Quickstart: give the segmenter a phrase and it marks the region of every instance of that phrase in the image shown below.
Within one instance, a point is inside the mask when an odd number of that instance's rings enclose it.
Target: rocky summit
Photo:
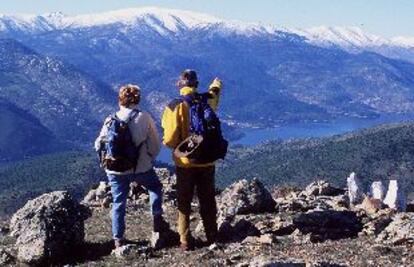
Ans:
[[[82,244],[84,240],[84,221],[89,215],[88,210],[77,203],[72,198],[66,191],[56,191],[39,197],[30,201],[22,208],[15,213],[11,220],[10,225],[11,235],[16,238],[17,258],[20,261],[35,265],[58,262],[72,251],[77,249],[77,246]]]
[[[414,213],[394,211],[385,205],[374,208],[364,204],[350,205],[346,190],[334,186],[325,181],[315,181],[303,189],[282,187],[268,189],[257,179],[237,181],[217,194],[218,215],[220,242],[206,246],[204,233],[198,212],[199,206],[196,198],[193,203],[192,230],[196,243],[195,251],[183,252],[178,248],[177,240],[173,234],[161,249],[151,248],[152,226],[146,189],[131,183],[126,215],[128,244],[113,250],[110,228],[111,224],[110,217],[111,198],[110,187],[106,182],[102,182],[88,193],[79,205],[65,192],[51,192],[30,201],[14,215],[9,225],[4,222],[0,223],[0,265],[17,265],[24,262],[34,265],[105,266],[297,266],[414,266]],[[172,232],[176,231],[176,204],[175,175],[164,169],[156,169],[164,188],[164,211]],[[89,214],[84,205],[89,206],[92,215],[88,218]]]

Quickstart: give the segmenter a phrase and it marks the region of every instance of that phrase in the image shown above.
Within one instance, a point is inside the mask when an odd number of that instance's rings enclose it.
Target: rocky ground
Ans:
[[[218,217],[219,227],[223,242],[208,246],[203,243],[204,237],[198,214],[198,206],[195,200],[192,222],[193,232],[198,246],[194,251],[183,252],[178,248],[174,234],[170,238],[169,247],[154,251],[149,245],[151,236],[151,219],[148,209],[148,196],[137,185],[131,188],[127,214],[127,226],[126,237],[133,243],[115,251],[112,250],[109,213],[110,197],[107,185],[103,184],[89,193],[83,202],[91,208],[90,216],[85,222],[85,242],[65,250],[67,255],[61,255],[48,265],[89,266],[294,266],[414,266],[414,213],[410,212],[399,213],[385,208],[374,208],[366,204],[350,209],[345,191],[331,186],[326,182],[318,181],[301,190],[296,189],[276,188],[270,192],[257,180],[249,181],[241,180],[217,195],[219,211]],[[12,224],[4,223],[0,225],[0,265],[20,265],[21,255],[34,255],[22,250],[22,240],[26,241],[24,246],[30,245],[39,247],[42,242],[41,236],[45,233],[56,236],[61,240],[68,239],[53,231],[41,226],[52,222],[57,224],[68,221],[63,219],[55,220],[53,216],[58,213],[60,218],[64,217],[62,210],[70,212],[76,204],[66,204],[70,201],[56,203],[56,198],[52,198],[50,203],[36,208],[35,213],[23,213],[19,211],[12,219]],[[164,183],[165,197],[164,207],[167,221],[171,224],[172,230],[176,228],[176,216],[174,180],[166,170],[157,170]],[[82,230],[78,223],[68,222],[67,231],[73,231],[72,225],[77,225],[76,231]],[[27,211],[40,201],[36,201],[23,209]],[[86,212],[82,211],[79,220],[83,222]],[[60,251],[46,244],[49,251]],[[70,208],[63,208],[58,205],[66,205]],[[34,232],[38,234],[31,236],[27,234]],[[48,215],[49,219],[42,221]],[[31,225],[25,225],[29,220]]]

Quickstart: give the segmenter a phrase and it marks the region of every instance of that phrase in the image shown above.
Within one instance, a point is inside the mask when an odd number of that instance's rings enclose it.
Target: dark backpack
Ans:
[[[134,109],[127,121],[123,121],[118,118],[116,114],[111,115],[106,122],[108,132],[101,144],[100,150],[98,152],[101,166],[107,170],[119,172],[123,172],[131,169],[135,170],[139,156],[139,152],[141,145],[137,146],[134,142],[128,124],[134,117],[138,115],[140,111]]]
[[[182,97],[182,101],[188,104],[189,108],[190,122],[190,136],[183,141],[177,148],[175,151],[176,156],[180,157],[184,156],[188,158],[191,163],[201,164],[214,162],[219,159],[224,159],[227,152],[228,143],[224,138],[222,134],[220,121],[213,109],[212,109],[208,103],[208,99],[211,95],[207,93],[203,94],[197,94],[197,93]]]

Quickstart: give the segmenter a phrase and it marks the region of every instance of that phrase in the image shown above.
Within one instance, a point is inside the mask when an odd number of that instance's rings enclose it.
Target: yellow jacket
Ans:
[[[163,139],[163,143],[170,148],[174,149],[185,139],[189,136],[190,121],[188,105],[179,99],[175,99],[168,104],[164,111],[161,124],[164,131]],[[208,92],[212,95],[208,102],[213,110],[217,110],[222,85],[221,80],[215,79],[209,87]],[[174,162],[177,166],[186,168],[195,167],[202,167],[213,166],[214,162],[206,164],[198,164],[190,163],[189,159],[185,157],[178,158],[173,155]],[[184,87],[180,89],[180,95],[185,96],[191,94],[196,93],[198,89],[191,87]]]

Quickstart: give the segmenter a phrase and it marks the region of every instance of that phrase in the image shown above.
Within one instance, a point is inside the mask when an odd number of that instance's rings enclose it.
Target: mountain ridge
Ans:
[[[129,8],[103,12],[68,16],[60,12],[47,13],[42,15],[25,14],[27,15],[0,15],[0,24],[2,31],[7,30],[7,26],[16,29],[23,29],[30,30],[34,32],[43,32],[53,30],[58,30],[82,28],[100,26],[119,23],[129,26],[141,22],[146,22],[158,30],[160,34],[176,33],[182,29],[198,29],[208,27],[220,27],[242,34],[258,34],[263,33],[272,34],[285,33],[296,34],[308,40],[310,43],[323,46],[328,45],[337,45],[351,51],[354,49],[366,47],[396,46],[402,48],[414,48],[413,36],[396,36],[388,38],[366,32],[356,26],[323,26],[311,27],[302,29],[298,28],[289,28],[267,23],[251,22],[247,22],[229,19],[225,19],[199,12],[176,9],[169,9],[149,6],[140,8]]]

